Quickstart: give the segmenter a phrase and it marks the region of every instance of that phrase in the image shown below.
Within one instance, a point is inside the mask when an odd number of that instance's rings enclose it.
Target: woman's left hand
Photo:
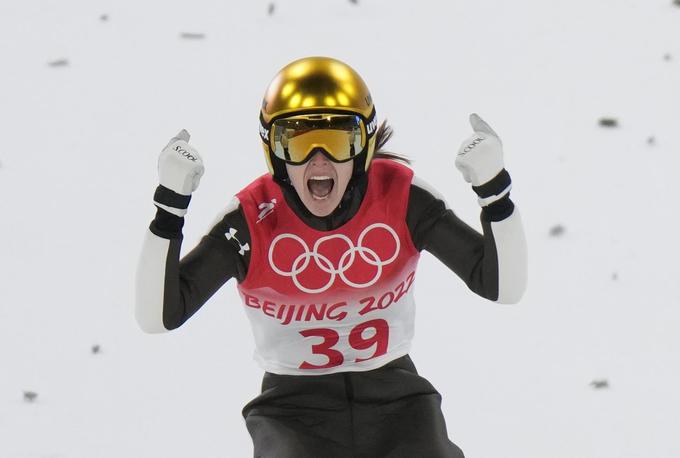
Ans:
[[[456,167],[461,171],[465,180],[470,183],[475,187],[480,186],[488,182],[498,175],[504,168],[502,143],[500,139],[490,126],[475,113],[470,114],[470,121],[474,134],[467,138],[460,146],[455,162]]]

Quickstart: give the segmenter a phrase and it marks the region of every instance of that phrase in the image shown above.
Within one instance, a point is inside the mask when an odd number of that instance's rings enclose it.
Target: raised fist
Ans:
[[[188,132],[183,129],[174,137],[170,141],[162,151],[159,157],[158,164],[159,179],[161,185],[181,195],[187,196],[197,189],[201,178],[204,172],[204,167],[202,159],[196,150],[188,144],[190,136]]]
[[[475,113],[470,115],[470,121],[474,134],[467,138],[461,145],[456,158],[455,163],[456,167],[461,171],[465,180],[476,187],[485,184],[498,175],[504,168],[502,143],[500,139],[490,126]]]

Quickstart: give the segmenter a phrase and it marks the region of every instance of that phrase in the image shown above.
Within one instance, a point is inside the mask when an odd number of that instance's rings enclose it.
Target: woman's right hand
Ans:
[[[185,196],[191,195],[199,186],[200,179],[204,172],[203,160],[195,149],[188,144],[190,136],[186,130],[182,129],[175,137],[173,137],[160,154],[158,162],[158,169],[160,184],[178,194]]]

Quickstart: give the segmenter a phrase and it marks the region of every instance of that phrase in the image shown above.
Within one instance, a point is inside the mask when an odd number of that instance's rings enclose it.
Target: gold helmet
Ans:
[[[354,174],[363,173],[368,169],[375,147],[377,120],[372,99],[367,86],[357,72],[343,62],[327,57],[308,57],[291,62],[278,72],[265,92],[260,113],[260,135],[269,171],[276,177],[286,178],[285,163],[302,164],[312,156],[312,152],[321,151],[330,159],[339,163],[354,159]]]

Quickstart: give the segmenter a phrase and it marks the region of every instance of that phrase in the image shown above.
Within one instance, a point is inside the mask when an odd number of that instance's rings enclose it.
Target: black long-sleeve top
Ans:
[[[526,288],[527,255],[525,238],[518,210],[509,197],[510,178],[505,170],[489,183],[474,189],[480,197],[482,230],[481,234],[459,219],[437,192],[415,176],[411,184],[406,219],[415,248],[430,252],[466,283],[470,290],[487,299],[501,303],[516,303]],[[138,323],[146,332],[162,332],[179,327],[199,309],[223,285],[231,278],[241,281],[246,278],[249,262],[249,251],[242,255],[242,246],[251,243],[248,226],[241,209],[236,201],[219,215],[213,227],[187,255],[180,259],[183,219],[159,206],[155,218],[151,223],[143,247],[137,274],[137,292],[136,315]],[[308,211],[290,184],[279,181],[287,203],[308,225],[318,230],[333,230],[348,221],[358,210],[367,188],[367,174],[351,181],[338,207],[327,217],[316,217]],[[178,200],[169,189],[159,186],[154,200],[170,202]],[[237,230],[238,238],[225,238],[230,227]],[[484,198],[497,194],[501,197],[486,206]]]

